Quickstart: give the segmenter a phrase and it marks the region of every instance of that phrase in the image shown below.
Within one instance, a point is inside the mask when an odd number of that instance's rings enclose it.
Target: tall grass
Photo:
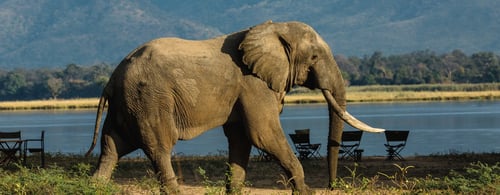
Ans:
[[[406,91],[419,92],[457,92],[492,91],[500,91],[500,83],[480,83],[478,84],[430,84],[408,85],[382,85],[360,86],[352,86],[348,88],[350,92],[402,92]]]
[[[347,102],[383,102],[406,101],[434,101],[457,100],[485,100],[500,99],[500,83],[486,83],[482,84],[433,84],[411,85],[384,85],[362,86],[352,86],[347,88]],[[324,103],[325,101],[319,90],[308,90],[304,88],[299,88],[294,90],[287,96],[285,98],[285,103]]]
[[[68,100],[60,99],[43,100],[21,101],[8,101],[0,102],[0,110],[37,110],[60,109],[83,109],[96,108],[99,100],[96,98],[85,98],[83,99],[72,99]]]
[[[454,100],[466,100],[489,99],[500,99],[500,83],[484,83],[482,84],[433,84],[411,85],[384,85],[364,86],[352,86],[347,88],[347,102],[369,102],[392,101],[431,101]],[[87,98],[85,99],[57,100],[12,101],[8,101],[0,102],[0,110],[35,110],[58,109],[93,109],[97,108],[98,98]],[[297,88],[288,93],[285,99],[285,103],[293,104],[310,103],[325,103],[325,100],[319,90],[310,90],[303,88]]]

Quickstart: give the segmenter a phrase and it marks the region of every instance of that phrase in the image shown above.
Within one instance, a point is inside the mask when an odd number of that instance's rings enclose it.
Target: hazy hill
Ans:
[[[299,1],[285,0],[264,1],[256,0],[214,0],[206,1],[184,0],[175,1],[155,0],[126,1],[116,0],[2,0],[0,4],[0,68],[54,66],[64,66],[71,63],[88,65],[100,62],[116,63],[129,52],[142,43],[159,36],[176,36],[191,39],[203,39],[240,30],[267,20],[280,21],[296,20],[306,22],[315,28],[331,46],[335,53],[347,55],[369,55],[375,51],[381,51],[386,54],[408,52],[427,49],[439,52],[448,52],[454,49],[460,49],[468,53],[482,51],[500,52],[500,0],[444,0],[436,1],[432,0],[412,1],[386,0],[381,1],[343,0],[328,1],[318,0]]]

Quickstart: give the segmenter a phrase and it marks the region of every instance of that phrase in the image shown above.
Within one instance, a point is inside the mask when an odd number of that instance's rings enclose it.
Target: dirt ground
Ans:
[[[378,177],[379,182],[384,182],[384,178],[390,184],[389,180],[380,174],[381,173],[391,176],[395,174],[400,174],[400,168],[407,168],[406,176],[422,178],[429,176],[442,178],[449,175],[451,169],[461,173],[472,163],[478,161],[492,165],[500,162],[500,154],[448,154],[444,155],[405,157],[405,161],[388,161],[382,156],[363,157],[362,161],[358,162],[348,161],[339,161],[338,176],[344,178],[352,176],[353,172],[358,176],[369,178]],[[206,158],[187,158],[174,160],[173,164],[184,194],[203,194],[210,190],[207,186],[212,185],[223,186],[226,167],[225,159],[222,157]],[[278,164],[273,161],[258,161],[254,159],[249,164],[246,178],[249,186],[243,190],[243,194],[290,194],[289,186],[284,178],[284,173]],[[339,194],[339,191],[332,191],[325,189],[328,185],[328,178],[327,163],[325,159],[317,160],[303,160],[302,162],[306,178],[306,182],[311,188],[315,189],[316,194]],[[130,181],[130,175],[138,175],[130,172],[132,167],[143,174],[150,171],[138,169],[137,162],[130,162],[121,163],[126,165],[119,165],[115,179],[119,181]],[[143,161],[139,167],[150,169]],[[121,175],[121,172],[126,172],[122,169],[126,169],[128,173]],[[200,173],[200,169],[205,171],[205,175]],[[135,194],[136,190],[130,190],[131,194]],[[127,185],[131,183],[123,182]]]

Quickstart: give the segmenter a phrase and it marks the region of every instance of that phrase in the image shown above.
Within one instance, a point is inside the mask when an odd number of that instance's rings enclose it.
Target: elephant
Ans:
[[[228,142],[228,172],[226,189],[229,194],[241,188],[244,181],[252,145],[274,156],[286,174],[291,180],[293,190],[305,195],[311,192],[305,181],[303,168],[289,144],[280,123],[279,117],[284,105],[284,96],[295,86],[303,86],[313,89],[320,89],[326,100],[329,110],[329,129],[327,158],[331,183],[336,177],[339,147],[344,121],[355,128],[370,132],[381,132],[385,129],[371,127],[352,116],[346,109],[346,89],[341,73],[329,47],[313,28],[304,23],[295,21],[285,22],[276,22],[268,21],[238,32],[205,40],[188,40],[170,37],[154,39],[138,47],[125,57],[115,69],[103,90],[98,105],[93,140],[87,155],[91,153],[96,144],[103,111],[108,103],[107,114],[102,128],[101,143],[101,151],[94,177],[109,179],[116,164],[121,157],[137,149],[142,149],[151,162],[160,182],[162,193],[180,193],[179,186],[171,163],[173,146],[179,140],[189,140],[214,127],[222,126]]]

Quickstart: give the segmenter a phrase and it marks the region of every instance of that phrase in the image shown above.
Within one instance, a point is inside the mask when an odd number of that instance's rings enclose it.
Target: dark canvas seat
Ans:
[[[21,134],[20,130],[16,132],[0,132],[0,165],[7,165],[11,163],[12,162],[17,162],[22,159],[21,158],[22,152],[21,147],[22,145]]]
[[[319,151],[321,145],[320,143],[312,144],[310,142],[310,138],[309,129],[305,129],[301,130],[296,130],[296,134],[289,134],[290,137],[293,143],[298,154],[299,159],[321,158]]]
[[[342,136],[341,143],[339,152],[341,155],[341,160],[349,160],[360,161],[361,159],[362,153],[364,150],[359,148],[359,147],[363,132],[361,131],[343,131]]]
[[[387,142],[383,145],[386,147],[387,155],[387,160],[393,160],[395,159],[404,160],[400,153],[404,148],[406,145],[407,138],[409,134],[409,130],[386,130],[385,133],[386,140]]]

